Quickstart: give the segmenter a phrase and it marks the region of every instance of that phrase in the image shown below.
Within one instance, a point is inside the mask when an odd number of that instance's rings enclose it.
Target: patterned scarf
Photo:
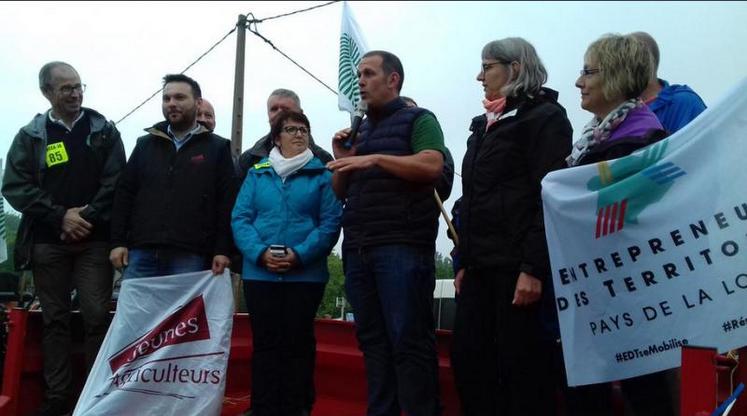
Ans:
[[[623,122],[631,110],[644,106],[643,102],[637,98],[626,100],[608,114],[605,118],[600,120],[598,117],[594,117],[588,122],[584,128],[580,138],[574,143],[571,154],[566,159],[568,166],[576,166],[581,158],[587,153],[596,145],[606,141],[614,130]]]
[[[492,100],[483,99],[483,105],[486,110],[486,115],[487,119],[486,130],[494,123],[498,120],[502,113],[505,108],[506,102],[506,97],[502,97],[496,100]]]

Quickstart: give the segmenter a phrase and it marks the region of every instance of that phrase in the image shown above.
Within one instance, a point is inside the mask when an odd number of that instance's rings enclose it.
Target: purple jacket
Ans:
[[[624,121],[611,133],[609,138],[603,142],[595,146],[579,160],[579,165],[584,165],[594,163],[605,160],[610,160],[628,155],[637,149],[642,148],[659,140],[667,136],[667,134],[656,116],[647,106],[643,106],[630,111]]]
[[[641,137],[646,135],[653,130],[659,129],[663,129],[662,125],[655,114],[646,106],[643,106],[630,111],[625,119],[611,134],[607,141],[610,142],[628,137]]]

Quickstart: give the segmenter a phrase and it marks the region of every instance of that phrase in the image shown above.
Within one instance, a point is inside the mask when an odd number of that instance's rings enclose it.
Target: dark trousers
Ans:
[[[435,281],[434,250],[405,245],[388,245],[355,250],[345,250],[343,254],[346,294],[354,312],[357,339],[364,356],[368,386],[368,416],[400,416],[400,409],[408,416],[433,416],[441,413],[438,389],[438,366],[435,339],[435,326],[432,309]]]
[[[113,275],[112,267],[109,261],[109,247],[107,242],[89,242],[76,244],[35,244],[33,248],[33,258],[32,267],[35,289],[40,301],[44,325],[43,330],[42,346],[44,359],[44,377],[47,387],[46,395],[50,398],[68,399],[72,392],[72,370],[70,361],[71,347],[71,331],[70,327],[71,307],[71,292],[73,288],[77,289],[81,313],[84,321],[85,337],[85,348],[87,371],[91,368],[108,328]]]
[[[554,414],[555,398],[552,389],[549,350],[546,342],[542,338],[537,304],[526,306],[513,306],[512,302],[516,283],[519,273],[488,269],[479,271],[467,270],[458,296],[453,336],[452,363],[457,391],[461,400],[464,416],[483,416],[504,415],[545,416]]]
[[[305,410],[310,412],[313,402],[313,378],[315,362],[316,344],[314,333],[314,319],[325,289],[325,283],[299,282],[270,282],[245,280],[243,286],[252,329],[253,340],[251,405],[253,416],[301,416]]]

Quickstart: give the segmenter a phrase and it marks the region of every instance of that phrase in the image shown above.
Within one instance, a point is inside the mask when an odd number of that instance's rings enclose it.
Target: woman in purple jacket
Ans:
[[[572,152],[566,160],[569,166],[584,165],[627,156],[636,150],[662,139],[667,135],[655,114],[639,98],[646,86],[653,67],[652,59],[644,44],[634,37],[608,34],[593,42],[588,48],[584,57],[584,65],[575,84],[581,91],[581,107],[594,115],[584,128],[580,137],[573,145]],[[621,381],[623,393],[637,415],[673,416],[671,396],[663,371]],[[611,415],[610,383],[570,388],[567,393],[568,415]]]
[[[568,166],[583,165],[621,157],[665,137],[666,133],[656,116],[639,98],[646,86],[651,73],[653,64],[644,44],[632,36],[612,35],[605,35],[591,44],[587,49],[584,59],[584,66],[575,84],[581,91],[581,107],[593,114],[591,121],[585,126],[579,139],[574,143],[571,155],[567,158]]]

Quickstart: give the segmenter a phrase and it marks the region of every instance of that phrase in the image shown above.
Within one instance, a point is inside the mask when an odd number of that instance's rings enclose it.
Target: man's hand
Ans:
[[[521,272],[518,278],[513,301],[512,304],[519,306],[527,306],[539,300],[542,292],[542,283],[540,280],[529,274]]]
[[[345,148],[344,143],[347,139],[351,132],[351,128],[345,128],[345,129],[338,131],[333,137],[332,141],[333,155],[335,159],[338,159],[346,157],[353,156],[355,153],[354,146],[349,149]]]
[[[61,238],[65,241],[79,241],[88,236],[93,228],[93,225],[88,222],[80,216],[80,212],[87,207],[85,206],[81,207],[74,207],[67,210],[63,218],[62,225],[62,233]]]
[[[222,275],[226,267],[230,266],[230,260],[227,256],[221,255],[214,255],[212,262],[212,271],[214,275]]]
[[[128,249],[125,247],[117,247],[112,249],[110,253],[109,259],[115,269],[120,270],[128,265]]]
[[[379,155],[377,154],[370,154],[372,155],[358,156],[353,156],[341,158],[327,163],[326,167],[331,170],[337,172],[347,172],[355,170],[365,169],[376,166]]]
[[[465,269],[461,269],[455,274],[454,285],[456,294],[459,295],[460,293],[464,277],[465,271]]]

